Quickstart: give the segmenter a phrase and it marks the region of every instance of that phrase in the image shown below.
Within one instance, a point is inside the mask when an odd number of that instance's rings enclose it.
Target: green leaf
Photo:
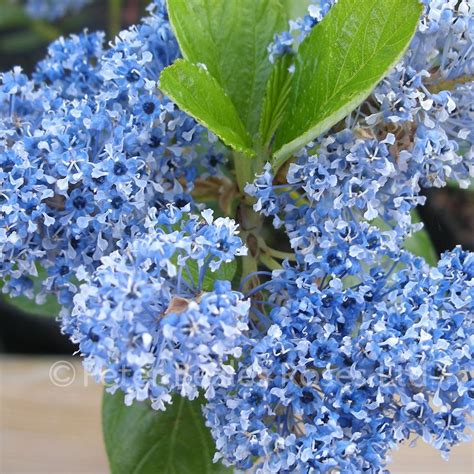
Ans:
[[[218,280],[227,281],[232,281],[237,271],[237,261],[235,260],[229,262],[223,262],[218,269],[213,273],[209,267],[203,277],[201,291],[213,291],[214,287],[214,283]],[[182,274],[183,278],[194,287],[197,288],[199,283],[200,272],[200,268],[195,260],[189,259],[186,263],[186,267],[183,269]],[[171,260],[174,265],[177,265],[178,258],[175,254]]]
[[[184,58],[196,64],[203,63],[223,88],[233,103],[242,121],[252,137],[258,132],[263,98],[272,67],[268,57],[267,47],[273,40],[275,33],[287,30],[287,16],[279,0],[168,0],[168,12]]]
[[[51,296],[46,299],[45,303],[41,304],[37,304],[35,301],[23,296],[15,298],[4,297],[5,301],[15,307],[27,313],[39,316],[58,317],[61,307],[55,298]]]
[[[414,34],[423,6],[416,0],[340,0],[320,24],[316,26],[300,47],[296,62],[296,67],[287,115],[281,125],[277,137],[274,165],[277,170],[287,158],[344,118],[366,98],[377,84],[400,59]]]
[[[294,61],[294,57],[290,55],[284,55],[276,63],[268,82],[264,102],[260,127],[260,135],[262,144],[265,148],[269,145],[273,138],[275,133],[284,117],[288,104],[291,90],[292,78],[293,77],[289,70]]]
[[[215,446],[208,430],[205,426],[201,412],[201,404],[199,400],[191,401],[176,396],[164,412],[152,410],[146,403],[136,403],[129,407],[125,405],[121,391],[113,395],[104,392],[102,411],[103,430],[106,449],[112,474],[203,474],[232,472],[223,466],[212,462]]]
[[[254,153],[251,149],[252,143],[232,102],[220,85],[210,73],[201,67],[184,60],[179,60],[163,71],[160,77],[160,89],[174,101],[179,107],[217,135],[226,144],[241,152],[250,156]]]
[[[219,280],[228,281],[232,281],[236,273],[237,269],[237,263],[234,259],[232,262],[226,263],[222,263],[218,270],[212,272],[209,268],[203,277],[202,290],[205,291],[211,291],[214,289],[214,285],[215,281]],[[189,270],[191,274],[191,278],[193,279],[192,283],[196,286],[199,279],[199,270],[197,264],[197,262],[192,260],[188,265]]]
[[[429,235],[426,229],[423,229],[413,234],[410,238],[406,240],[404,245],[405,249],[411,252],[416,255],[424,258],[428,264],[432,266],[436,266],[438,262],[438,256],[434,248],[433,244]],[[422,222],[417,212],[413,211],[412,214],[412,218],[415,223]]]
[[[219,280],[226,281],[232,281],[237,271],[237,262],[238,261],[234,260],[228,263],[222,263],[218,270],[214,272],[209,271],[205,273],[203,284],[203,289],[206,291],[211,291],[214,289],[214,285],[215,281]]]

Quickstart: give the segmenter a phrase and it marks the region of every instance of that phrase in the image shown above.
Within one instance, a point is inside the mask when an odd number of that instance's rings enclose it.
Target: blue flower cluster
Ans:
[[[192,399],[198,397],[198,389],[203,389],[208,397],[212,398],[216,387],[228,387],[233,381],[234,370],[230,358],[240,358],[246,337],[249,302],[243,300],[243,295],[232,291],[228,281],[216,281],[213,288],[206,288],[205,279],[207,271],[216,272],[221,267],[245,252],[233,221],[227,218],[212,219],[212,211],[203,211],[202,216],[194,216],[170,207],[160,212],[153,209],[145,219],[146,234],[133,240],[124,239],[123,248],[103,257],[99,268],[74,297],[74,308],[71,314],[64,314],[63,328],[79,346],[81,352],[85,357],[85,367],[100,381],[104,381],[114,392],[118,387],[125,392],[127,401],[151,399],[155,408],[164,409],[164,403],[172,402],[170,393],[175,392]]]
[[[82,9],[91,0],[27,0],[25,7],[27,14],[33,18],[38,18],[50,21],[54,21],[59,19],[70,13],[74,13]]]
[[[207,404],[206,417],[220,451],[216,458],[245,470],[256,464],[256,472],[331,472],[334,468],[346,472],[384,472],[389,449],[416,435],[448,455],[451,447],[469,438],[465,432],[474,407],[471,375],[474,334],[474,255],[458,248],[444,255],[435,269],[403,249],[405,240],[420,227],[412,222],[412,211],[425,200],[420,194],[421,186],[444,186],[451,179],[466,187],[474,175],[473,107],[473,11],[467,2],[427,1],[421,25],[405,58],[376,89],[371,97],[346,120],[346,129],[326,134],[301,152],[283,180],[273,174],[270,164],[245,190],[255,198],[254,211],[273,218],[274,227],[283,229],[295,257],[248,293],[253,302],[251,310],[255,328],[264,335],[239,364],[234,390],[219,390],[216,399]],[[278,37],[269,50],[272,59],[296,47],[328,10],[315,6],[308,17],[292,25],[292,35]]]
[[[0,185],[3,193],[0,208],[0,277],[6,282],[3,290],[15,295],[32,293],[32,277],[37,275],[37,263],[47,270],[49,276],[44,282],[43,292],[60,292],[60,302],[67,305],[76,289],[73,283],[74,269],[84,265],[91,273],[98,265],[101,257],[115,248],[117,241],[125,235],[131,237],[143,231],[143,221],[150,207],[161,208],[171,201],[181,208],[191,202],[190,192],[197,174],[196,152],[193,146],[198,140],[203,150],[211,150],[213,146],[199,127],[157,91],[157,81],[160,71],[177,57],[179,52],[162,4],[158,2],[151,6],[150,16],[139,25],[121,33],[110,49],[104,49],[104,35],[87,33],[65,39],[60,38],[50,46],[47,58],[41,61],[30,79],[17,68],[0,76]]]
[[[474,88],[473,84],[474,66],[473,39],[474,23],[473,6],[470,1],[450,2],[438,0],[424,0],[425,10],[419,29],[404,59],[373,93],[374,101],[379,106],[379,110],[371,109],[359,110],[359,114],[365,117],[366,122],[377,134],[391,124],[396,128],[403,151],[399,154],[413,172],[422,172],[421,183],[424,187],[445,186],[448,180],[457,180],[462,187],[467,187],[474,172],[474,131],[473,127],[474,115]],[[411,149],[402,144],[408,141],[412,143]]]
[[[275,273],[267,295],[259,304],[270,306],[266,334],[238,364],[236,386],[231,390],[218,389],[215,399],[206,406],[206,418],[221,451],[216,457],[245,470],[257,463],[257,472],[330,472],[336,468],[342,472],[386,472],[383,468],[389,449],[415,434],[447,454],[451,446],[469,438],[465,432],[473,406],[473,382],[469,375],[473,368],[472,353],[474,298],[474,256],[458,248],[443,256],[437,268],[431,269],[420,259],[404,254],[390,277],[386,273],[362,284],[350,285],[350,279],[338,277],[343,258],[326,277],[314,278],[310,273],[290,268]]]
[[[257,241],[248,258],[262,257],[257,272],[246,274],[247,259],[237,265],[237,258],[246,254],[236,223],[226,216],[217,218],[198,201],[217,201],[223,211],[231,209],[236,192],[223,146],[157,90],[160,72],[180,55],[162,0],[154,0],[143,23],[122,32],[108,48],[100,32],[57,39],[29,79],[19,68],[0,75],[0,273],[6,293],[33,296],[33,279],[39,265],[49,272],[37,299],[52,291],[63,305],[62,328],[79,346],[88,370],[112,390],[123,389],[127,401],[150,399],[155,408],[164,410],[174,392],[192,399],[202,392],[206,397],[205,415],[223,463],[258,472],[384,472],[389,450],[412,436],[423,438],[447,455],[451,447],[465,440],[469,416],[473,411],[474,255],[457,248],[445,254],[434,268],[405,249],[405,241],[422,226],[412,222],[412,211],[424,202],[420,187],[445,185],[451,179],[466,187],[474,175],[474,26],[472,5],[467,0],[422,0],[426,7],[418,31],[404,59],[378,86],[369,99],[336,128],[301,150],[287,169],[275,177],[269,164],[245,190],[254,200],[254,220],[274,227],[255,237],[241,221],[246,242]],[[269,49],[270,60],[294,52],[315,25],[322,20],[336,0],[313,2],[306,17],[290,23],[290,31],[277,37]],[[263,239],[278,232],[278,249],[271,249]],[[246,293],[233,291],[231,281],[241,281]]]
[[[424,200],[419,194],[422,171],[415,172],[396,156],[396,137],[390,133],[381,141],[366,137],[358,128],[331,134],[301,153],[298,161],[290,166],[286,183],[274,186],[270,167],[246,190],[257,198],[255,209],[274,218],[275,227],[284,227],[297,262],[274,272],[270,279],[251,291],[260,328],[266,335],[240,363],[237,384],[232,399],[219,390],[220,397],[208,405],[207,418],[224,460],[245,469],[253,463],[256,455],[261,460],[260,472],[328,472],[337,467],[346,472],[382,472],[389,449],[415,433],[447,454],[450,446],[466,439],[467,420],[474,407],[469,371],[473,369],[474,256],[459,249],[445,255],[436,269],[430,269],[422,259],[416,258],[403,249],[404,240],[418,227],[412,223],[410,211]]]
[[[322,138],[317,145],[300,152],[298,160],[290,166],[287,176],[287,183],[273,187],[273,176],[269,165],[254,183],[247,185],[246,191],[257,199],[255,210],[273,218],[275,227],[284,226],[297,257],[310,264],[314,262],[314,253],[335,246],[341,250],[350,243],[355,242],[352,227],[362,225],[366,234],[370,235],[375,225],[386,227],[380,237],[387,249],[391,249],[395,252],[414,228],[411,222],[410,212],[416,205],[424,203],[424,198],[419,195],[419,175],[407,170],[404,163],[390,151],[397,138],[390,133],[382,140],[357,137],[358,131],[348,129]],[[352,250],[355,267],[350,272],[355,274],[361,271],[355,262],[366,253]],[[340,231],[342,241],[336,237]],[[373,221],[372,228],[367,222]]]
[[[465,431],[469,415],[474,407],[469,372],[472,368],[474,296],[474,256],[459,249],[445,255],[436,269],[430,269],[425,262],[403,250],[403,243],[416,227],[411,223],[410,211],[424,199],[419,196],[419,176],[410,174],[391,152],[396,136],[388,135],[384,141],[356,137],[355,133],[348,130],[323,138],[316,148],[305,150],[289,170],[286,184],[273,186],[270,168],[246,190],[258,198],[255,209],[274,217],[274,225],[284,227],[297,262],[274,272],[271,278],[252,290],[255,318],[266,335],[239,365],[237,383],[231,398],[221,390],[217,399],[208,405],[207,418],[225,460],[246,470],[257,458],[262,459],[261,472],[309,472],[328,472],[337,467],[346,472],[378,472],[384,465],[388,450],[415,433],[447,454],[450,446],[466,439]]]

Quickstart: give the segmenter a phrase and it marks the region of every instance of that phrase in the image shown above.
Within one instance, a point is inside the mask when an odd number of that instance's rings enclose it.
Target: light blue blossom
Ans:
[[[216,388],[232,384],[234,371],[230,360],[241,356],[246,337],[249,303],[243,299],[241,294],[232,291],[229,282],[216,282],[212,291],[203,291],[204,276],[208,272],[217,271],[221,265],[245,253],[234,223],[224,218],[213,219],[211,214],[204,212],[202,218],[186,215],[175,208],[169,208],[160,217],[154,211],[146,219],[147,234],[124,245],[123,251],[115,251],[101,259],[101,264],[92,276],[86,276],[84,267],[79,269],[79,277],[87,280],[75,296],[73,313],[63,315],[63,329],[78,343],[88,369],[98,380],[105,381],[112,392],[119,388],[126,392],[126,401],[151,399],[156,408],[164,409],[164,404],[171,401],[170,394],[175,392],[192,399],[198,397],[198,389],[204,389],[210,399]],[[60,276],[65,277],[67,262],[58,263]],[[225,254],[215,249],[227,242]]]
[[[248,470],[257,457],[257,472],[327,472],[336,466],[346,472],[382,472],[388,450],[415,433],[447,455],[450,445],[468,439],[465,430],[473,405],[469,372],[472,368],[474,292],[473,255],[458,249],[444,255],[436,269],[431,269],[420,260],[404,253],[398,261],[407,268],[349,287],[323,277],[318,286],[311,274],[290,268],[274,273],[271,284],[265,286],[266,295],[260,304],[269,306],[267,333],[239,364],[235,386],[230,391],[219,389],[215,398],[206,406],[206,417],[220,452],[215,458]]]
[[[83,265],[91,272],[97,267],[102,256],[108,253],[125,234],[132,236],[143,230],[143,221],[149,208],[165,206],[168,202],[192,202],[189,195],[197,174],[194,164],[196,154],[191,145],[201,133],[201,129],[157,91],[156,81],[161,70],[176,58],[179,52],[162,6],[157,3],[150,8],[150,16],[139,25],[123,32],[110,49],[103,48],[104,35],[86,33],[65,39],[61,38],[50,46],[47,57],[40,62],[31,80],[18,68],[2,75],[0,85],[0,156],[3,164],[2,185],[4,199],[0,205],[0,221],[4,230],[0,251],[5,264],[0,273],[5,282],[4,291],[10,291],[9,281],[24,280],[36,274],[36,263],[47,269],[55,266],[56,259],[66,259],[71,269]],[[71,281],[48,278],[44,283],[42,292],[66,290],[72,294],[77,290]]]

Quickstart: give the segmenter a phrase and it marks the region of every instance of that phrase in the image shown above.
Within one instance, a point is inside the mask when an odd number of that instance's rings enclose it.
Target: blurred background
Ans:
[[[72,472],[95,473],[108,472],[100,434],[100,388],[85,376],[78,360],[68,358],[77,350],[60,332],[56,319],[59,309],[53,298],[40,307],[25,298],[10,299],[3,295],[0,299],[0,313],[1,395],[0,404],[2,425],[1,429],[0,472],[9,473]],[[143,15],[148,2],[144,0],[0,0],[0,71],[6,71],[19,64],[28,74],[33,71],[37,62],[44,57],[49,43],[58,37],[80,32],[84,29],[105,31],[110,41],[121,29],[138,22]],[[453,185],[443,189],[424,190],[427,200],[426,205],[418,210],[419,217],[424,223],[429,237],[422,245],[431,246],[439,254],[460,244],[467,250],[474,251],[474,182],[470,190],[462,190]],[[427,449],[421,457],[418,450],[404,450],[396,454],[393,472],[406,473],[433,472],[474,473],[472,450],[468,446],[461,449],[449,465],[443,464],[438,455]],[[74,372],[73,382],[66,386],[57,386],[51,382],[51,367],[57,360],[71,361]],[[57,447],[52,458],[47,455],[53,443]],[[30,449],[28,456],[22,455],[26,444]],[[79,456],[72,466],[71,456]]]

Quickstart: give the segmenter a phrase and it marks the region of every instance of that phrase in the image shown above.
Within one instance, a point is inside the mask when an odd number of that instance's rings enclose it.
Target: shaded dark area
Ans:
[[[457,245],[461,245],[466,250],[474,251],[474,192],[458,189],[450,187],[439,189],[427,189],[422,192],[427,198],[426,205],[419,208],[419,213],[429,233],[437,252],[440,254],[455,247]]]
[[[60,333],[58,322],[53,317],[30,315],[0,300],[0,353],[43,354],[71,354],[76,350],[76,346],[72,344],[68,338]]]
[[[0,71],[10,70],[15,66],[20,65],[26,73],[31,73],[35,68],[36,64],[45,57],[48,46],[51,41],[59,36],[67,37],[68,35],[81,33],[86,29],[91,32],[102,31],[108,33],[107,41],[113,39],[114,35],[110,30],[111,24],[114,20],[110,17],[109,2],[105,0],[92,0],[79,11],[49,23],[44,20],[31,18],[23,13],[22,6],[25,0],[0,0]],[[148,0],[122,0],[122,9],[120,17],[121,28],[137,23],[144,14],[146,6],[150,4]]]
[[[82,10],[74,15],[68,16],[56,23],[49,23],[32,19],[26,15],[22,17],[18,11],[21,1],[0,0],[0,15],[7,14],[8,22],[0,21],[0,64],[1,71],[8,70],[19,64],[28,73],[33,71],[37,62],[44,58],[48,45],[56,34],[66,36],[70,34],[82,32],[86,24],[90,31],[102,30],[106,29],[107,13],[106,6],[108,2],[96,2],[87,6]]]

